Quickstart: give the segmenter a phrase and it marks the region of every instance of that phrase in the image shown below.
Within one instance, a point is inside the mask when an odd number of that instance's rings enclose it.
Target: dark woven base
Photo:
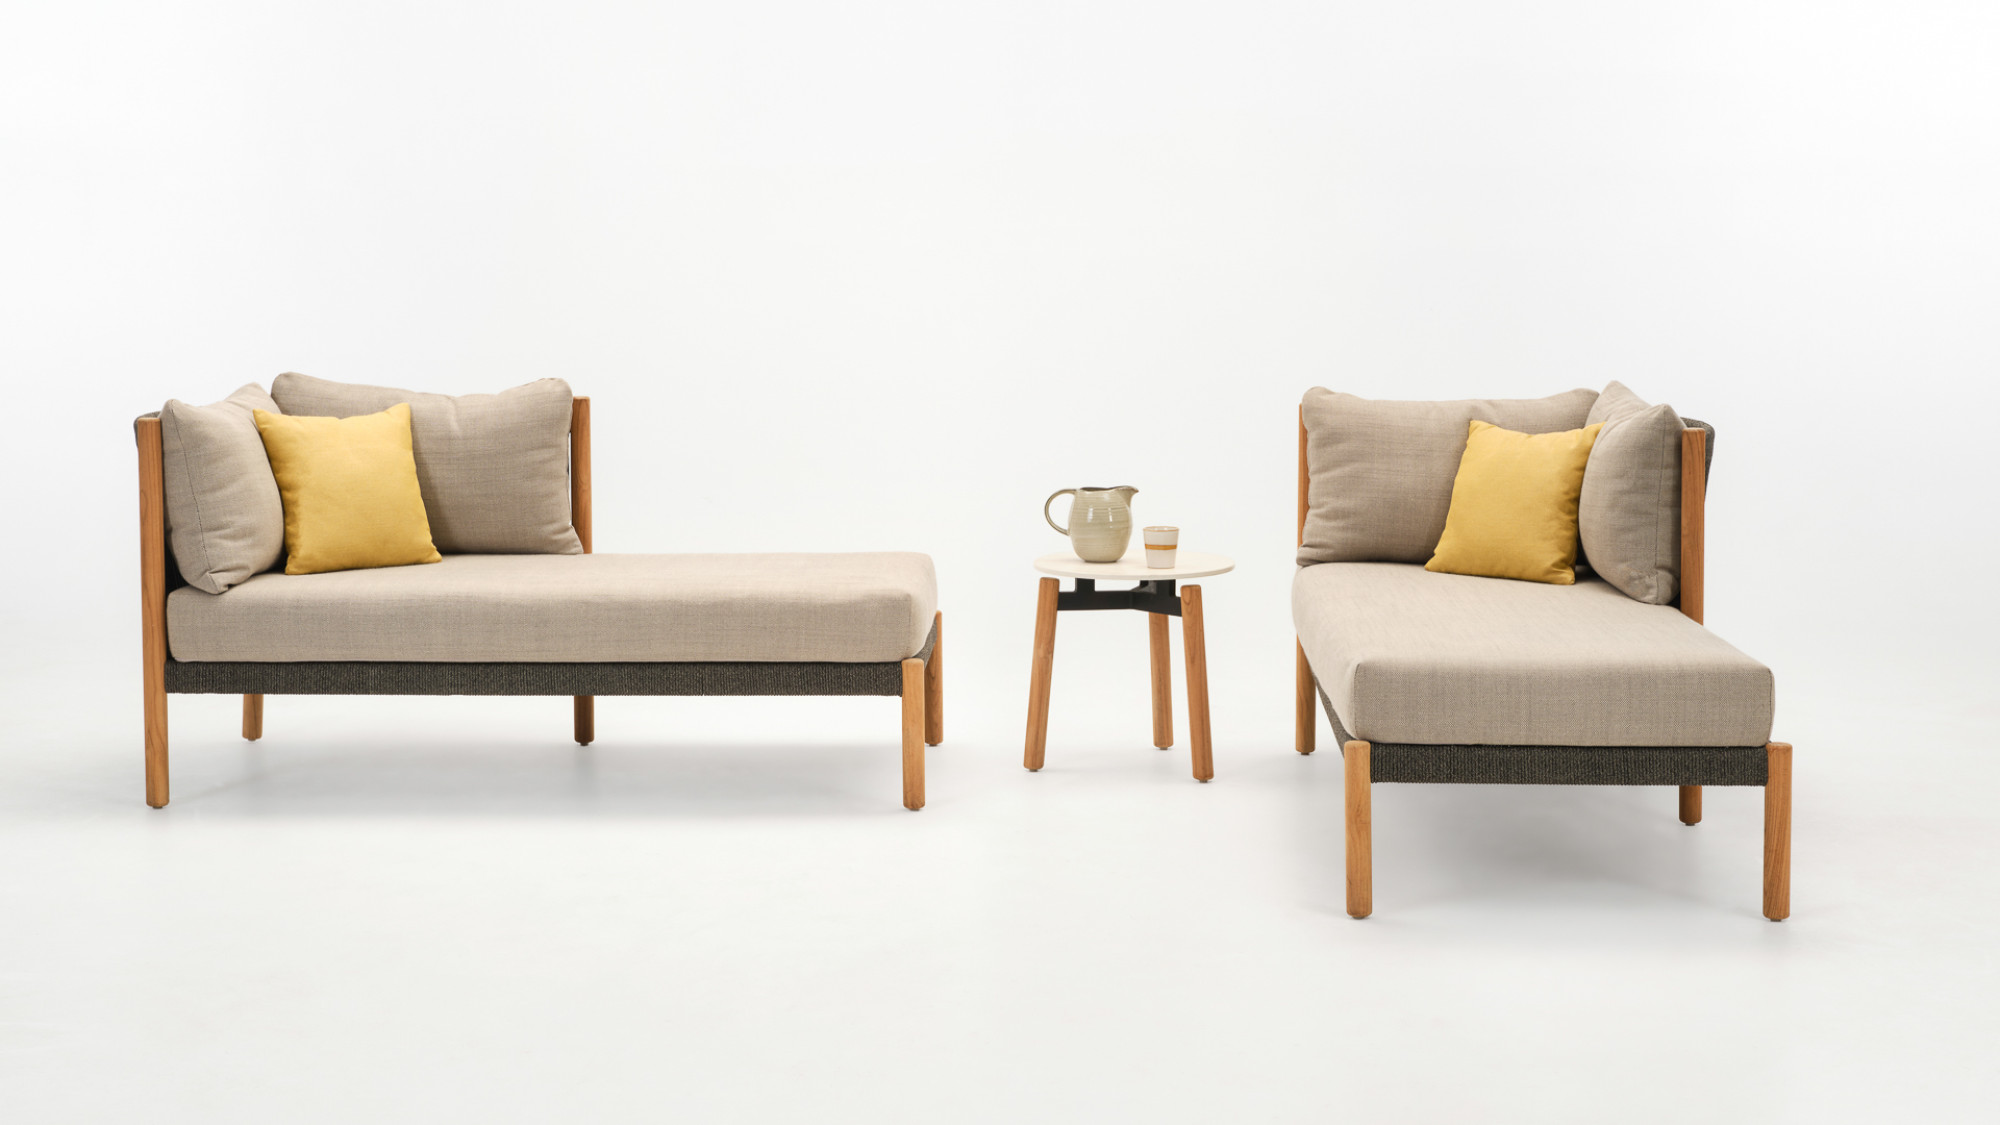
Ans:
[[[1369,765],[1372,782],[1490,784],[1763,786],[1767,777],[1767,753],[1765,747],[1611,747],[1400,744],[1370,743]],[[1340,744],[1352,741],[1322,688],[1319,695]]]
[[[822,696],[851,695],[900,696],[902,689],[901,662],[847,663],[817,662],[779,663],[738,662],[492,663],[400,662],[170,662],[166,666],[166,691],[177,694],[364,695],[503,695]],[[935,629],[916,657],[928,660],[936,642]]]

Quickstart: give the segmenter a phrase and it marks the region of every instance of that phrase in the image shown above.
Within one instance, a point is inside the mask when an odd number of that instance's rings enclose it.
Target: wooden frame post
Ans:
[[[912,657],[902,662],[902,755],[903,801],[906,808],[913,811],[923,809],[925,802],[925,730],[926,661]]]
[[[166,551],[161,424],[158,418],[143,418],[136,425],[139,472],[139,496],[142,620],[142,680],[145,786],[145,802],[156,809],[169,803],[168,738],[168,709],[165,685],[166,641]]]
[[[1705,512],[1707,432],[1699,428],[1689,428],[1682,431],[1681,456],[1679,587],[1679,607],[1684,614],[1699,623],[1704,619],[1705,567]]]
[[[570,433],[572,523],[584,554],[593,551],[590,408],[589,396],[573,397]],[[574,696],[573,701],[573,737],[578,744],[586,746],[594,741],[594,696]]]
[[[1346,906],[1350,916],[1359,919],[1372,915],[1372,804],[1371,745],[1368,741],[1348,741],[1343,747],[1346,869]]]
[[[1295,748],[1301,755],[1311,755],[1316,749],[1316,714],[1315,683],[1308,659],[1301,643],[1296,643],[1295,702]]]
[[[1763,913],[1770,921],[1783,921],[1790,913],[1792,770],[1792,745],[1785,743],[1767,743],[1767,779],[1765,791],[1763,890]]]
[[[1315,683],[1312,671],[1301,641],[1296,641],[1295,701],[1295,748],[1299,754],[1312,754],[1316,748],[1316,730]],[[1301,404],[1299,409],[1298,448],[1297,542],[1302,547],[1309,505],[1310,476],[1308,458],[1308,437]]]
[[[941,610],[934,615],[934,640],[929,658],[926,662],[924,684],[925,729],[924,740],[927,745],[940,745],[943,740],[943,700],[942,673],[944,642]]]
[[[261,739],[263,731],[264,694],[246,694],[242,698],[243,707],[242,722],[242,736],[245,740],[254,741]]]
[[[1680,537],[1679,568],[1679,609],[1697,623],[1703,622],[1705,583],[1705,511],[1707,432],[1697,427],[1683,429],[1681,438]],[[1702,820],[1702,794],[1700,786],[1680,786],[1679,791],[1679,819],[1691,827]]]

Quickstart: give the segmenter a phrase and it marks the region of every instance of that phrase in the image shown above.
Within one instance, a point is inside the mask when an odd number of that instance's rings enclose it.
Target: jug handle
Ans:
[[[1053,529],[1066,536],[1069,534],[1068,529],[1055,524],[1049,512],[1049,507],[1057,497],[1067,494],[1074,498],[1076,490],[1072,488],[1060,490],[1051,494],[1045,502],[1044,509],[1045,520]]]

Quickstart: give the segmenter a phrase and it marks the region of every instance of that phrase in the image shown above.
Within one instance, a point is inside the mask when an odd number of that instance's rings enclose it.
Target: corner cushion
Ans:
[[[1565,586],[1430,572],[1408,563],[1329,563],[1300,568],[1293,579],[1293,617],[1299,640],[1326,695],[1355,738],[1388,743],[1577,746],[1754,746],[1769,741],[1775,705],[1771,671],[1671,607],[1643,604],[1596,578]]]
[[[923,648],[938,603],[932,559],[916,552],[843,554],[641,555],[446,555],[440,564],[302,575],[262,573],[218,596],[183,587],[167,597],[169,650],[176,661],[614,662],[619,661],[883,662],[905,659]]]

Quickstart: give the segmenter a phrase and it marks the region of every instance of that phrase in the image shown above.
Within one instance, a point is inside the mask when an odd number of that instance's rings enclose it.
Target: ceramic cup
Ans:
[[[1145,555],[1148,569],[1172,569],[1176,564],[1178,537],[1178,526],[1148,526],[1143,529]]]

